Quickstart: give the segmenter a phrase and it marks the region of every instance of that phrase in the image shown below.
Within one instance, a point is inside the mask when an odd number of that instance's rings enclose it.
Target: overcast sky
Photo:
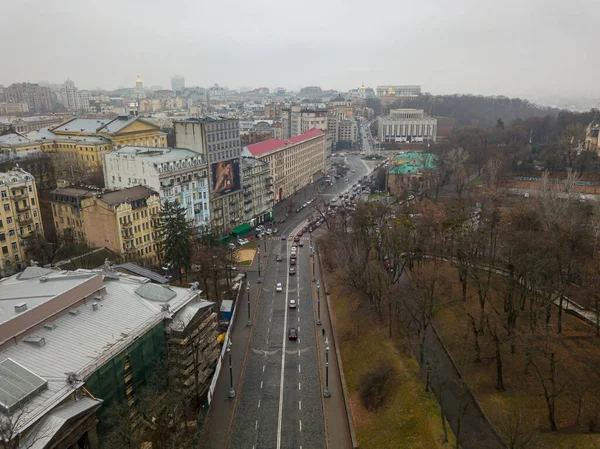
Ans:
[[[424,91],[435,93],[474,93],[519,96],[563,95],[600,97],[600,57],[597,34],[600,21],[600,3],[596,0],[300,0],[220,0],[216,1],[148,0],[18,0],[2,2],[0,7],[3,41],[3,53],[0,85],[20,81],[61,83],[69,77],[81,88],[133,86],[139,72],[145,86],[160,85],[169,89],[171,76],[177,73],[185,77],[187,85],[209,86],[215,83],[232,88],[266,86],[293,89],[308,85],[345,90],[359,86],[361,82],[373,87],[380,84],[421,84]]]

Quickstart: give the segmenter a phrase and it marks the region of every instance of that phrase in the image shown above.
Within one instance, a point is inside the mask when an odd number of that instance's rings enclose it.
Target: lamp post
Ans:
[[[268,256],[267,251],[267,244],[266,237],[263,237],[263,240],[264,254],[265,252],[264,257],[267,257]]]
[[[251,316],[250,295],[250,281],[247,281],[247,299],[248,315],[247,326],[251,326],[252,325]]]
[[[228,342],[227,351],[227,353],[229,357],[229,363],[230,379],[230,383],[229,398],[233,399],[234,397],[235,399],[235,392],[233,386],[233,378],[232,365],[231,348],[232,344],[230,339]]]
[[[257,249],[258,253],[258,275],[257,284],[263,283],[260,277],[261,276],[262,262],[260,255],[260,244],[259,244]]]
[[[328,373],[328,368],[329,364],[328,362],[329,348],[330,350],[328,338],[326,336],[325,343],[326,367],[325,365],[326,370],[325,375],[326,373],[326,380],[325,384],[324,397],[328,398],[332,395],[331,394],[328,387],[328,382],[329,378]]]
[[[314,282],[316,281],[315,270],[315,265],[314,250],[311,244],[312,267],[312,282]]]
[[[317,298],[318,296],[317,310],[318,312],[316,325],[321,325],[320,312],[320,282],[317,281]]]

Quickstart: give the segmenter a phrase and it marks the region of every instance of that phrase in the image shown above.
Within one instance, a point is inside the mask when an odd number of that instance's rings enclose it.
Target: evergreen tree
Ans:
[[[191,263],[191,253],[192,245],[191,239],[193,231],[185,216],[185,212],[176,201],[171,202],[167,200],[162,205],[158,230],[161,259],[163,263],[178,269],[180,282],[182,279],[181,268],[185,269],[186,276]]]

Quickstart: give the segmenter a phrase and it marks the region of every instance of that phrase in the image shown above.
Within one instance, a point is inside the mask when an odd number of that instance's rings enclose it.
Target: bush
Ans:
[[[379,359],[372,368],[362,373],[359,379],[359,393],[362,404],[369,411],[377,411],[385,402],[386,398],[390,392],[393,385],[393,381],[396,376],[396,371],[391,361],[383,359]]]

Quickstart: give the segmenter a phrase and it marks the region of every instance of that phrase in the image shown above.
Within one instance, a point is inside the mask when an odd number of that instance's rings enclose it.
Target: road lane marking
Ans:
[[[263,386],[263,381],[261,381],[260,389],[261,388],[262,390]]]
[[[302,422],[300,419],[299,424],[299,429],[301,433],[302,431]]]
[[[300,322],[300,316],[298,316],[298,322]]]
[[[303,409],[302,408],[302,403],[303,402],[299,401],[299,410]]]
[[[260,408],[261,403],[261,399],[259,399],[258,402],[258,408]]]
[[[301,384],[299,381],[298,386],[299,390],[301,390]]]
[[[258,426],[258,420],[256,420],[255,425],[255,430],[257,430]]]
[[[263,365],[263,374],[265,371],[265,365]]]
[[[302,365],[298,364],[298,371],[300,374],[301,370],[301,366]]]

